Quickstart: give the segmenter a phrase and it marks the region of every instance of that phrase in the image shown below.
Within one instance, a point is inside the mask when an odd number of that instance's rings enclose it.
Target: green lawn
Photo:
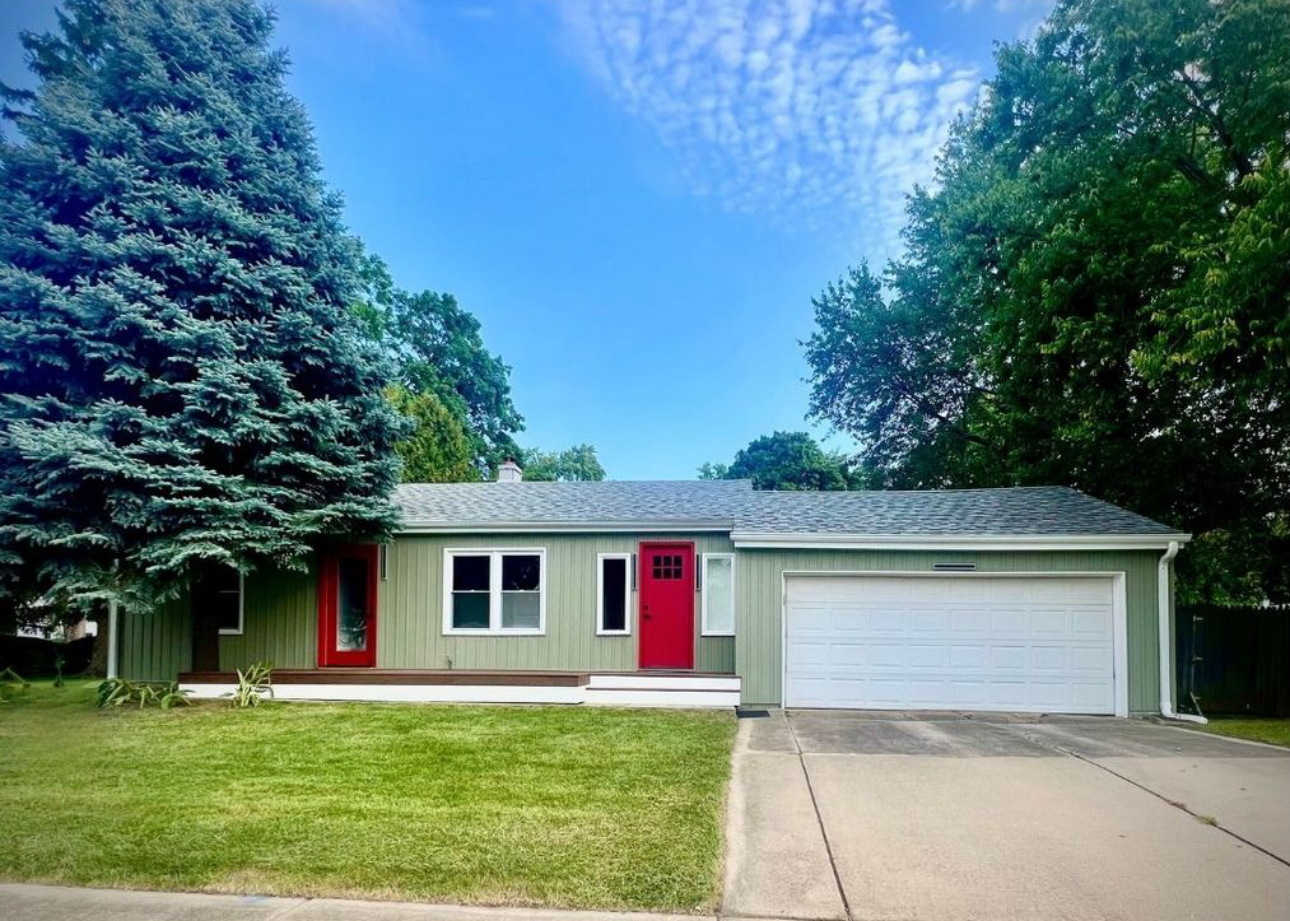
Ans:
[[[213,702],[172,710],[100,711],[93,707],[91,686],[75,681],[62,691],[42,683],[0,709],[0,880],[82,885],[571,907],[711,910],[718,896],[722,819],[735,719],[727,712],[350,704],[272,704],[241,712]]]
[[[1238,718],[1216,717],[1210,719],[1209,723],[1195,727],[1219,735],[1234,737],[1290,747],[1290,718]]]

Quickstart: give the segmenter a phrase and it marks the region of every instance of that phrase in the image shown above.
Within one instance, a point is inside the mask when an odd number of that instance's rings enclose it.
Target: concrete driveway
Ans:
[[[768,718],[741,720],[732,787],[723,914],[814,919],[899,919],[907,921],[1070,919],[1286,921],[1290,916],[1290,752],[1139,721],[1094,718],[773,710]]]

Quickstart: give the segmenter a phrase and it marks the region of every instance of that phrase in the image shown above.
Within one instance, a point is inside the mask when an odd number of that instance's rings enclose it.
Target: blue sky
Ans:
[[[1048,0],[343,0],[281,0],[277,39],[294,61],[290,85],[311,113],[328,181],[345,195],[347,221],[406,288],[449,291],[481,319],[487,344],[511,365],[514,399],[529,423],[520,443],[553,449],[584,441],[594,443],[612,479],[685,478],[704,461],[726,461],[757,434],[803,429],[809,389],[800,341],[812,332],[811,297],[861,258],[880,264],[897,244],[903,194],[926,179],[952,116],[973,99],[991,70],[992,43],[1028,35],[1049,7]],[[52,27],[52,0],[3,0],[0,9],[0,80],[28,85],[15,32]],[[849,450],[848,440],[820,429],[827,444]]]

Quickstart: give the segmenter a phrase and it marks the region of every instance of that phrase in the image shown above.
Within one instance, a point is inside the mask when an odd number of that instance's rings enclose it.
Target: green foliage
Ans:
[[[187,697],[188,691],[180,689],[178,683],[134,682],[119,677],[105,680],[97,686],[97,704],[99,708],[134,706],[141,709],[149,705],[156,705],[163,709],[170,709],[176,706],[188,706],[190,702]]]
[[[272,663],[266,661],[255,663],[245,670],[237,670],[238,682],[230,701],[232,707],[241,709],[258,707],[263,696],[272,697],[271,677]]]
[[[432,392],[414,394],[401,386],[388,388],[386,395],[396,410],[410,421],[410,431],[406,438],[394,446],[402,461],[402,481],[414,483],[460,482],[480,479],[479,471],[475,465],[475,455],[470,441],[459,418]]]
[[[388,533],[397,515],[385,498],[397,478],[398,417],[382,397],[385,368],[348,308],[358,289],[358,249],[341,225],[338,200],[324,185],[304,109],[285,89],[286,59],[271,47],[272,15],[252,0],[68,0],[60,17],[60,34],[22,37],[38,89],[3,92],[22,139],[0,142],[0,520],[0,583],[4,591],[85,606],[113,596],[138,611],[179,593],[196,559],[251,569],[258,560],[300,568],[315,542],[330,536],[369,540]]]
[[[529,449],[520,452],[518,460],[523,470],[524,479],[530,481],[603,481],[606,477],[606,472],[598,459],[594,445],[583,443],[558,452],[545,452],[538,449]]]
[[[456,479],[477,479],[480,472],[518,451],[512,436],[523,429],[523,421],[511,399],[509,378],[510,368],[484,346],[479,320],[460,306],[452,295],[426,291],[411,293],[395,286],[383,261],[375,255],[366,255],[362,267],[363,295],[353,308],[369,338],[376,342],[395,368],[400,388],[416,397],[431,396],[437,399],[459,423],[469,441],[475,472]],[[425,479],[421,482],[441,482],[445,479]]]
[[[769,436],[761,436],[739,451],[730,465],[705,463],[699,470],[699,479],[750,479],[757,490],[845,490],[861,484],[853,482],[847,459],[836,453],[826,453],[807,432],[776,432]]]
[[[0,672],[0,703],[4,703],[23,693],[32,686],[26,681],[12,668],[7,668]]]
[[[812,376],[812,414],[853,435],[865,448],[865,466],[884,484],[905,487],[1067,484],[1194,532],[1257,532],[1290,507],[1290,219],[1290,55],[1290,0],[1189,0],[1169,5],[1143,0],[1061,0],[1034,41],[999,48],[996,75],[979,105],[956,126],[939,162],[935,191],[919,191],[909,202],[905,253],[878,280],[863,266],[825,290],[815,303],[817,330],[806,345]],[[1249,602],[1267,595],[1266,571],[1238,592]]]

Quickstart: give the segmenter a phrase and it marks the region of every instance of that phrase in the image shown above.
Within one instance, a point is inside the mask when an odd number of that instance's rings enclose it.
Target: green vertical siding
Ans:
[[[637,592],[631,593],[631,636],[596,636],[597,555],[603,553],[636,553],[642,539],[694,541],[696,553],[732,551],[731,542],[726,534],[617,535],[613,534],[519,534],[500,537],[496,535],[400,536],[389,549],[387,582],[382,582],[377,647],[378,666],[392,668],[438,668],[630,671],[637,667]],[[546,552],[546,632],[544,636],[444,636],[443,631],[443,601],[444,549],[543,548]],[[734,672],[734,640],[730,637],[701,637],[699,592],[695,596],[695,668],[703,671]]]
[[[401,536],[389,547],[387,577],[378,587],[377,666],[384,668],[432,668],[629,671],[637,668],[637,595],[632,592],[630,636],[596,636],[596,566],[599,553],[636,553],[641,539],[694,541],[697,553],[733,551],[727,534],[656,535],[572,534]],[[695,666],[699,671],[737,673],[742,677],[745,703],[777,704],[781,698],[782,588],[785,571],[929,571],[936,562],[973,562],[981,572],[1123,572],[1126,577],[1130,710],[1136,713],[1156,711],[1159,687],[1156,595],[1157,551],[932,553],[900,551],[742,550],[736,555],[736,637],[701,637],[701,594],[695,596]],[[442,629],[443,553],[446,548],[543,548],[546,552],[546,633],[542,636],[445,636]],[[221,665],[229,669],[268,659],[279,667],[314,667],[317,654],[317,577],[312,573],[260,572],[246,578],[244,635],[221,638]],[[186,602],[177,602],[149,615],[122,614],[122,674],[138,679],[167,680],[188,667],[191,643]]]
[[[255,661],[269,660],[277,667],[306,668],[316,665],[316,628],[317,624],[316,577],[312,572],[269,571],[254,572],[244,580],[244,632],[240,636],[220,636],[220,661],[224,668],[243,667]],[[191,617],[186,597],[147,613],[122,612],[121,675],[136,680],[173,680],[177,673],[191,668]]]
[[[378,584],[377,666],[383,668],[561,670],[634,670],[637,666],[637,593],[632,592],[630,636],[596,636],[597,555],[601,553],[636,553],[642,540],[681,540],[694,542],[696,553],[733,551],[727,534],[663,534],[659,535],[563,534],[400,536],[388,549],[387,579]],[[546,552],[546,634],[542,636],[444,636],[442,626],[443,554],[444,548],[543,548]],[[313,572],[256,572],[245,578],[244,635],[220,637],[221,668],[232,669],[265,659],[282,668],[311,668],[317,664],[317,575]],[[168,680],[189,667],[191,648],[187,602],[183,600],[151,614],[124,617],[122,674],[138,679]],[[701,594],[695,591],[695,669],[702,671],[733,673],[735,653],[734,638],[701,636]]]
[[[179,672],[187,670],[191,661],[191,633],[187,599],[171,602],[147,613],[136,613],[124,609],[119,613],[121,636],[119,651],[119,668],[121,676],[134,680],[166,681],[173,680]]]
[[[1129,672],[1129,708],[1134,713],[1155,712],[1159,704],[1157,565],[1160,554],[1156,551],[1072,552],[1006,552],[946,553],[895,551],[773,550],[740,550],[737,559],[737,610],[736,671],[743,679],[743,700],[750,704],[776,705],[781,701],[783,605],[783,575],[790,571],[929,571],[938,562],[971,562],[982,572],[1124,572],[1125,579]]]

